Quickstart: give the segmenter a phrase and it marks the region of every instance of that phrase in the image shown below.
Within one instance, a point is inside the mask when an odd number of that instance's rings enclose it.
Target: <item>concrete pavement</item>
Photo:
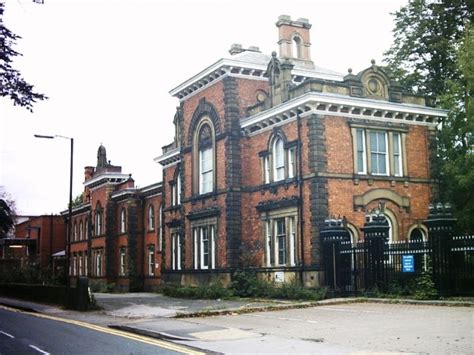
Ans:
[[[403,302],[400,312],[408,307],[429,307],[429,312],[437,312],[435,305],[459,307],[464,305],[471,316],[474,311],[474,303],[469,301],[443,301],[369,300],[381,303],[381,309],[361,311],[349,307],[348,303],[358,303],[367,301],[359,298],[343,299],[333,299],[316,302],[265,300],[195,300],[172,298],[153,293],[134,293],[132,294],[94,294],[96,301],[102,310],[82,313],[30,302],[19,301],[0,297],[0,303],[23,309],[120,329],[134,333],[173,341],[194,346],[214,352],[237,353],[261,353],[276,352],[283,353],[296,352],[333,354],[348,353],[375,348],[353,339],[351,344],[337,341],[330,335],[338,333],[323,325],[331,323],[333,329],[338,329],[338,325],[342,325],[342,319],[347,319],[343,327],[351,333],[355,334],[351,327],[358,327],[357,322],[368,320],[374,312],[380,316],[379,322],[383,322],[384,307],[397,315],[397,303]],[[315,313],[314,319],[300,320],[301,315],[310,314],[315,306],[324,313]],[[457,339],[457,345],[472,340],[472,333],[470,338]],[[328,320],[335,319],[341,314],[345,315],[341,320],[332,323]],[[319,320],[332,312],[333,314],[323,323]],[[266,320],[265,324],[254,324],[255,320]],[[310,337],[308,330],[318,324]],[[339,331],[338,335],[344,339],[344,329]],[[411,322],[407,311],[407,319],[399,320],[403,322]],[[375,325],[366,325],[366,330]],[[351,318],[356,324],[351,326]],[[393,303],[386,306],[382,303]],[[411,348],[407,346],[404,352]],[[215,317],[201,317],[211,315]]]

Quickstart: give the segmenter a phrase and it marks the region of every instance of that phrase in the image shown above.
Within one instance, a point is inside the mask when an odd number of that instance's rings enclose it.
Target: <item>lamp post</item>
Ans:
[[[68,216],[67,229],[66,242],[65,263],[66,299],[66,305],[69,305],[70,288],[69,267],[70,249],[70,245],[72,226],[72,199],[73,177],[73,162],[74,142],[74,138],[57,135],[44,135],[34,134],[34,137],[37,138],[48,139],[61,138],[70,140],[70,166],[69,189],[69,197]]]

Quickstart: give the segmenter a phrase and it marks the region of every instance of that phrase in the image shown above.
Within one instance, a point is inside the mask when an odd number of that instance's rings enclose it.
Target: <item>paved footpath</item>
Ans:
[[[442,301],[430,302],[406,301],[400,303],[384,300],[373,300],[364,303],[362,299],[334,299],[313,303],[306,302],[234,300],[230,301],[212,300],[188,300],[171,298],[152,293],[135,293],[131,294],[94,294],[102,310],[82,313],[34,303],[14,300],[0,297],[0,303],[61,317],[120,329],[143,335],[167,339],[213,352],[224,353],[300,353],[333,354],[409,353],[424,354],[474,354],[474,302],[450,302]]]

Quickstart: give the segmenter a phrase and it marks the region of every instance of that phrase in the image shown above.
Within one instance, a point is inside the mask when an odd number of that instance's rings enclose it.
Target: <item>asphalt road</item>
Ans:
[[[76,321],[68,320],[62,320],[49,316],[22,312],[0,306],[0,354],[33,354],[37,355],[56,354],[169,354],[198,353],[189,348],[163,341],[144,337]]]

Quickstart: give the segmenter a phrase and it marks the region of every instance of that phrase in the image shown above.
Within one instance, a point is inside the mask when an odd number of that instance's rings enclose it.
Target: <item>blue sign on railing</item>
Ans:
[[[415,272],[414,257],[414,255],[402,255],[402,272]]]

